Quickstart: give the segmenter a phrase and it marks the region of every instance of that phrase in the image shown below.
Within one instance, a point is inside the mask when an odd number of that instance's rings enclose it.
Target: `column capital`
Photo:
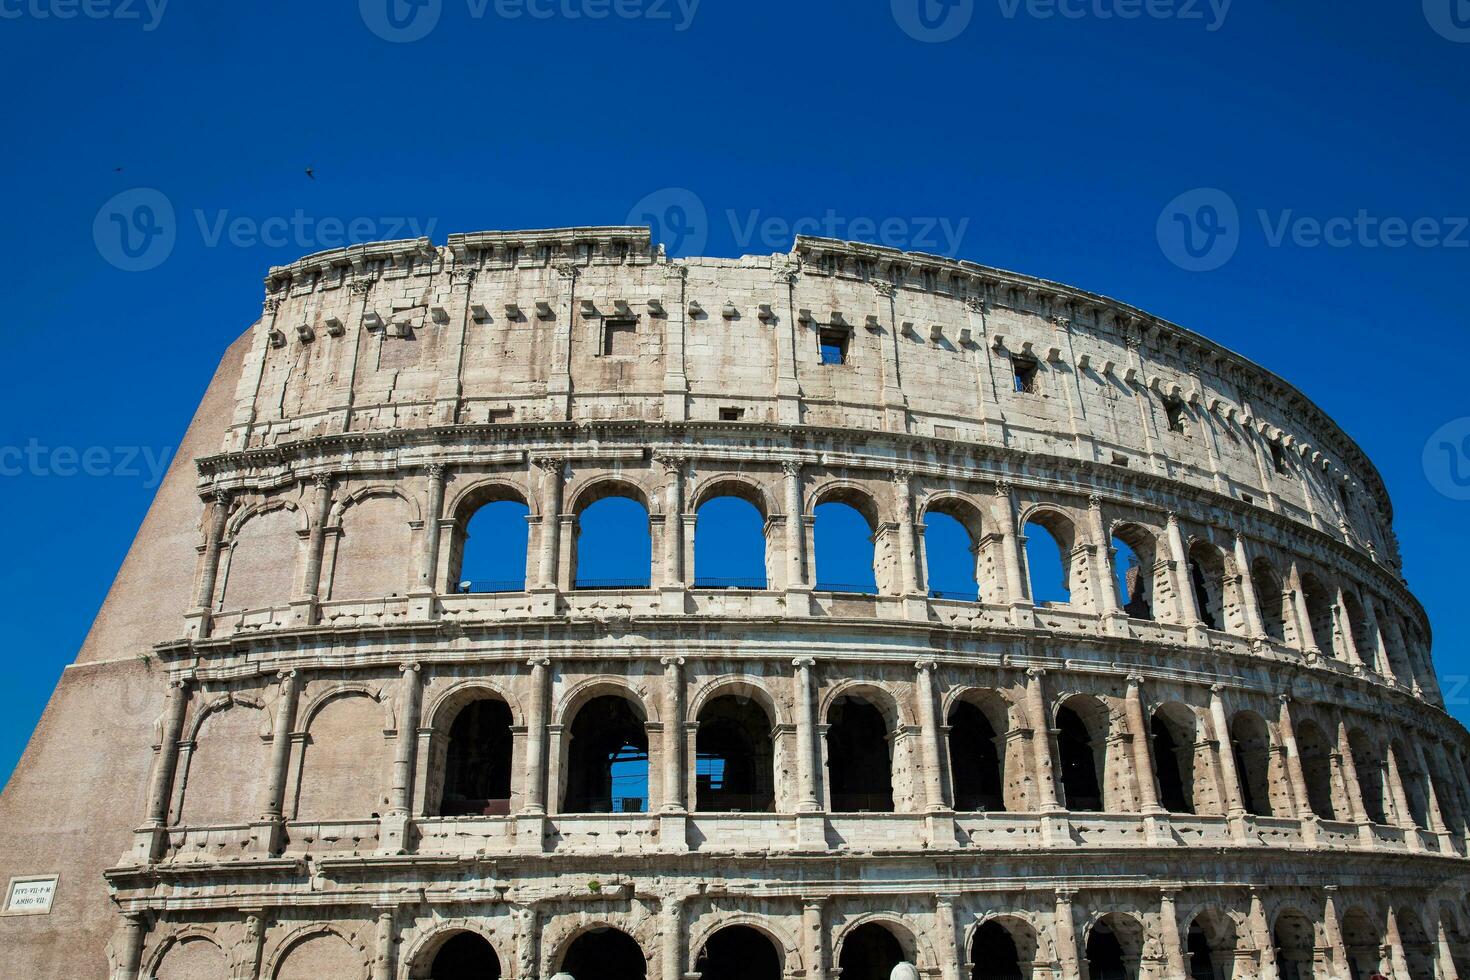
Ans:
[[[655,452],[652,459],[670,475],[680,475],[684,466],[688,460],[688,456],[664,452]]]
[[[1294,696],[1289,692],[1281,692],[1275,698],[1284,705],[1289,705],[1294,700]]]
[[[788,477],[800,477],[803,464],[799,461],[793,460],[785,460],[781,462],[782,472]]]
[[[810,669],[816,667],[816,660],[812,657],[797,657],[792,660],[792,665],[799,669],[803,668]]]
[[[1042,667],[1030,667],[1025,669],[1028,677],[1037,679],[1044,678],[1048,671]]]
[[[904,467],[898,467],[891,471],[890,478],[895,487],[901,491],[906,491],[910,489],[915,472],[912,468]]]
[[[313,487],[320,490],[324,490],[329,489],[332,481],[331,475],[327,473],[318,473],[313,475],[311,479]]]
[[[1014,488],[1012,483],[1007,480],[1000,480],[995,483],[995,494],[1002,496],[1009,496]]]
[[[537,456],[532,458],[532,463],[538,468],[549,474],[560,474],[566,462],[564,458],[553,456]]]
[[[1059,887],[1055,889],[1055,899],[1058,904],[1070,904],[1077,895],[1079,890],[1074,888]]]
[[[551,659],[548,657],[533,657],[526,660],[526,665],[533,668],[542,667],[549,667],[551,664]]]
[[[929,660],[920,660],[915,662],[915,668],[922,673],[925,672],[932,672],[936,670],[938,666],[937,661],[931,659]]]
[[[1132,691],[1136,691],[1141,688],[1144,683],[1145,679],[1142,674],[1134,673],[1129,673],[1126,678],[1127,687]]]
[[[1096,492],[1088,493],[1088,500],[1090,507],[1096,508],[1101,506],[1103,500],[1102,495]]]
[[[1215,683],[1210,685],[1209,689],[1212,695],[1217,696],[1221,695],[1226,689],[1225,685],[1221,683]]]
[[[399,663],[399,670],[406,675],[410,673],[417,673],[421,671],[421,664],[417,661],[412,660]]]
[[[442,479],[446,470],[445,464],[438,462],[430,462],[425,468],[428,475],[433,479]]]
[[[685,658],[681,656],[667,656],[661,658],[660,662],[665,668],[674,667],[682,667],[685,663]]]

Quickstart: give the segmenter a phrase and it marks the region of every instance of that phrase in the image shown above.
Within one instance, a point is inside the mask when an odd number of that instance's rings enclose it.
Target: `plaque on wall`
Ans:
[[[17,877],[10,880],[5,899],[4,915],[25,915],[48,914],[51,910],[59,877],[55,875]]]

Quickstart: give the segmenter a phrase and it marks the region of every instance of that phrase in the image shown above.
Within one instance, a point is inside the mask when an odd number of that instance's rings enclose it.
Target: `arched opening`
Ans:
[[[581,707],[571,725],[563,813],[646,812],[648,805],[648,743],[645,723],[639,709],[626,698],[618,695],[607,695],[594,698]]]
[[[765,519],[757,506],[740,496],[722,495],[705,499],[697,508],[694,539],[696,588],[742,589],[765,589],[767,585]]]
[[[870,500],[855,493],[832,494],[814,508],[814,545],[816,568],[816,587],[817,591],[857,594],[877,594],[875,535],[877,524],[876,510]]]
[[[1072,601],[1071,555],[1073,547],[1073,530],[1069,522],[1054,513],[1043,513],[1035,516],[1024,525],[1023,532],[1025,543],[1025,556],[1032,602],[1038,606],[1049,604],[1066,605]]]
[[[852,930],[843,940],[839,963],[843,980],[889,980],[894,967],[906,961],[903,948],[897,937],[888,929],[879,923],[867,923]]]
[[[1067,700],[1057,711],[1057,734],[1063,804],[1070,810],[1076,812],[1097,812],[1103,809],[1102,778],[1108,728],[1108,711],[1095,697],[1077,695]]]
[[[1382,934],[1371,918],[1360,909],[1354,908],[1342,916],[1342,938],[1348,963],[1350,980],[1366,980],[1383,966],[1382,945]]]
[[[1388,825],[1387,813],[1389,809],[1386,792],[1387,788],[1383,773],[1383,765],[1381,757],[1370,740],[1360,730],[1352,730],[1349,735],[1349,749],[1352,755],[1366,817],[1372,823]]]
[[[1409,977],[1414,978],[1433,978],[1438,975],[1434,963],[1434,945],[1416,913],[1412,910],[1400,907],[1396,909],[1397,922]]]
[[[1155,620],[1156,537],[1146,529],[1137,525],[1121,525],[1116,529],[1111,541],[1113,564],[1119,607],[1131,618],[1143,620]]]
[[[1194,593],[1198,619],[1209,629],[1224,630],[1227,626],[1225,607],[1225,566],[1218,549],[1205,542],[1195,542],[1188,551],[1188,566]]]
[[[977,552],[979,517],[955,501],[941,500],[927,509],[924,516],[924,550],[926,579],[931,597],[964,601],[977,601],[979,597],[977,565]]]
[[[1414,826],[1423,829],[1429,829],[1428,809],[1424,775],[1418,764],[1417,753],[1408,751],[1402,741],[1394,740],[1389,747],[1398,769],[1401,782],[1409,811],[1407,815]]]
[[[1213,910],[1200,913],[1191,923],[1186,934],[1186,954],[1190,980],[1231,980],[1236,974],[1234,967],[1238,937],[1234,923],[1227,915]]]
[[[1085,952],[1090,980],[1137,980],[1141,955],[1141,937],[1138,925],[1126,917],[1116,913],[1110,913],[1100,918],[1093,926],[1088,935]]]
[[[1280,578],[1266,559],[1258,558],[1251,566],[1252,583],[1256,594],[1262,626],[1267,637],[1279,643],[1286,640],[1285,628],[1287,617],[1285,593]]]
[[[968,700],[960,700],[951,707],[948,717],[948,745],[955,810],[965,812],[1005,810],[1003,764],[1005,740],[992,721],[992,715]],[[992,713],[1003,721],[1005,714],[1001,711]]]
[[[578,589],[626,589],[647,588],[651,580],[651,542],[648,511],[645,504],[629,490],[610,490],[607,494],[589,503],[578,512],[574,526],[573,550],[575,574],[574,587]]]
[[[738,695],[724,695],[711,700],[700,709],[696,739],[696,810],[708,812],[770,812],[774,807],[772,722],[764,708],[751,698]]]
[[[699,954],[694,968],[702,980],[782,980],[781,958],[776,947],[766,935],[753,927],[737,925],[721,929],[712,935]]]
[[[1160,806],[1173,813],[1190,814],[1196,813],[1195,774],[1195,717],[1185,705],[1171,704],[1162,706],[1154,712],[1150,721],[1152,752],[1156,773]]]
[[[367,980],[365,964],[358,951],[346,939],[334,932],[323,931],[309,935],[292,945],[275,970],[274,980],[323,980],[328,977],[350,980]],[[193,975],[187,980],[197,980]]]
[[[1333,797],[1332,748],[1321,727],[1313,720],[1304,720],[1296,726],[1296,737],[1302,770],[1306,784],[1309,804],[1313,813],[1325,821],[1338,819]]]
[[[1344,592],[1343,597],[1345,615],[1359,662],[1369,670],[1379,671],[1377,644],[1369,632],[1366,612],[1361,602],[1351,592]]]
[[[1337,648],[1334,625],[1333,606],[1331,597],[1319,579],[1311,573],[1304,573],[1301,578],[1303,597],[1313,637],[1319,650],[1323,655],[1336,658],[1341,656],[1341,651]]]
[[[445,763],[443,791],[439,813],[445,816],[470,815],[503,815],[509,812],[511,777],[512,717],[508,704],[497,698],[484,698],[471,702],[459,711],[450,727]]]
[[[502,967],[493,946],[483,937],[473,932],[460,932],[449,939],[442,945],[433,960],[429,980],[499,980],[502,975]]]
[[[832,812],[888,812],[893,810],[890,734],[889,725],[879,708],[860,696],[851,695],[838,698],[828,711],[827,749],[828,779]]]
[[[1001,923],[991,920],[981,925],[974,933],[970,954],[970,980],[1024,980],[1030,971],[1023,973],[1021,956],[1016,943],[1011,934]]]
[[[1247,812],[1259,816],[1272,816],[1274,812],[1270,789],[1271,745],[1269,730],[1264,720],[1256,712],[1242,711],[1236,714],[1231,723],[1231,740],[1244,806]]]
[[[1315,933],[1311,921],[1304,915],[1294,910],[1287,910],[1278,917],[1273,934],[1279,980],[1314,980]]]
[[[476,496],[460,508],[463,513],[456,520],[449,571],[454,590],[463,593],[493,593],[524,591],[529,535],[529,507],[507,489],[494,488]]]
[[[146,973],[148,980],[224,980],[231,974],[225,953],[212,941],[201,937],[187,936],[170,945],[154,971]]]
[[[629,935],[615,928],[601,927],[584,932],[574,940],[563,958],[560,971],[571,975],[576,980],[614,980],[643,980],[646,976],[646,960],[636,941]]]

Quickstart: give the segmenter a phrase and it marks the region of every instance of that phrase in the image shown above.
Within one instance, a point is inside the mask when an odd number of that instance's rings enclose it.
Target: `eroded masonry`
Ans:
[[[1189,331],[1108,298],[992,268],[858,244],[802,237],[786,255],[669,261],[641,227],[459,235],[327,251],[268,273],[263,315],[227,354],[88,641],[67,673],[0,804],[4,975],[32,980],[408,980],[412,978],[803,980],[1147,978],[1454,978],[1470,972],[1469,737],[1442,709],[1425,615],[1403,582],[1386,489],[1369,460],[1329,418],[1279,377]],[[739,578],[703,575],[695,556],[709,507],[736,507],[758,566]],[[636,524],[633,573],[599,578],[595,522]],[[839,519],[860,528],[858,547],[823,556]],[[935,573],[942,528],[964,574]],[[508,553],[515,568],[481,580],[479,560]]]

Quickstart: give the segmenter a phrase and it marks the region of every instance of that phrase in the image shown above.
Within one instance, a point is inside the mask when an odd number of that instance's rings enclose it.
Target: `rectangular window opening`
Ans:
[[[849,339],[849,333],[846,329],[834,328],[823,328],[819,334],[819,343],[821,359],[821,363],[828,365],[841,365],[847,362]]]
[[[1175,398],[1165,398],[1164,403],[1168,420],[1168,427],[1170,431],[1182,434],[1186,432],[1185,419],[1186,413],[1185,406],[1182,400]]]
[[[631,356],[637,354],[637,321],[633,319],[606,319],[603,328],[603,343],[602,354],[610,356]]]
[[[1270,447],[1273,464],[1276,473],[1280,475],[1288,475],[1288,470],[1285,451],[1278,443],[1271,443]]]
[[[739,421],[743,419],[745,409],[737,407],[721,407],[719,410],[719,419],[722,421]]]
[[[1035,394],[1039,392],[1038,380],[1039,372],[1039,363],[1033,359],[1018,357],[1012,357],[1012,363],[1014,378],[1014,390],[1018,393]]]

